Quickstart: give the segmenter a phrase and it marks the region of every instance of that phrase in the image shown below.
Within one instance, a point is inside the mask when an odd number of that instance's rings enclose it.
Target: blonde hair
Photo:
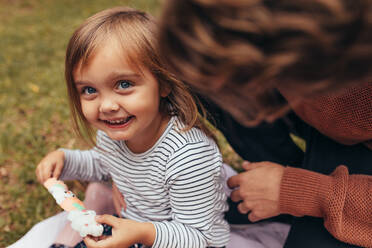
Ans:
[[[166,0],[160,24],[159,47],[161,52],[167,54],[166,61],[172,71],[181,79],[189,83],[223,107],[236,114],[251,120],[252,126],[263,119],[272,120],[279,116],[289,109],[286,102],[277,89],[293,89],[301,97],[310,97],[343,88],[352,84],[360,84],[372,80],[372,2],[368,0],[281,0]]]
[[[134,66],[140,70],[144,68],[148,69],[157,80],[161,90],[165,88],[170,91],[167,97],[160,99],[160,112],[170,115],[177,115],[186,127],[181,131],[185,131],[193,127],[197,127],[210,136],[214,136],[205,125],[202,117],[198,115],[198,110],[194,96],[192,96],[187,86],[168,71],[164,65],[163,59],[155,47],[156,43],[155,40],[156,24],[153,18],[147,13],[126,7],[116,7],[99,12],[88,18],[73,34],[69,41],[66,53],[65,68],[65,75],[71,111],[73,119],[74,129],[79,136],[90,143],[94,145],[94,131],[84,116],[81,105],[80,99],[80,95],[76,87],[73,75],[74,71],[79,67],[83,67],[89,61],[90,57],[104,40],[113,37],[117,38],[123,48],[126,52],[128,61]]]

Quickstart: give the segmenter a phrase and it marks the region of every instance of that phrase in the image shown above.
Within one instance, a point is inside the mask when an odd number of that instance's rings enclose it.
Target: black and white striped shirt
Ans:
[[[221,155],[215,142],[198,129],[194,128],[185,132],[179,131],[182,125],[178,119],[174,117],[170,120],[164,133],[154,146],[144,153],[138,154],[132,153],[123,142],[110,139],[103,131],[97,131],[97,147],[86,151],[62,149],[65,153],[65,163],[61,179],[70,179],[91,180],[89,181],[104,180],[111,177],[125,198],[127,210],[122,213],[124,217],[138,221],[148,221],[154,224],[156,231],[156,238],[152,247],[180,247],[184,248],[201,247],[221,247],[227,244],[229,237],[229,226],[222,216],[227,209],[226,196],[223,189],[222,162]]]

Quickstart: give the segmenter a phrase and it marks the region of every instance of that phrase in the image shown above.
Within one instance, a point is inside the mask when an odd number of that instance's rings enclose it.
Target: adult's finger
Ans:
[[[243,214],[247,214],[251,209],[245,204],[243,203],[245,202],[240,202],[242,203],[238,204],[237,208],[239,212]]]
[[[233,191],[232,192],[230,195],[230,197],[233,202],[237,202],[243,200],[242,196],[241,195],[240,189],[237,189]]]
[[[239,174],[237,175],[235,175],[231,177],[227,180],[227,184],[229,188],[234,188],[239,187],[240,183],[240,179],[238,179],[242,176]]]
[[[245,161],[244,163],[243,161],[242,168],[247,171],[250,170],[260,167],[262,167],[263,166],[261,162],[256,163],[252,163]]]
[[[260,220],[263,218],[260,218],[256,215],[254,211],[251,211],[248,216],[248,218],[251,222],[255,222]]]

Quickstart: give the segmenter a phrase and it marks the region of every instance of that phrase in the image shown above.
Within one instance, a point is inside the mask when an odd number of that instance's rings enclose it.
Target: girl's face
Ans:
[[[84,66],[79,66],[75,69],[73,74],[77,89],[80,95],[81,104],[83,113],[87,121],[93,126],[105,132],[111,139],[118,140],[124,140],[129,148],[134,152],[143,152],[150,148],[162,134],[169,120],[169,116],[165,116],[159,112],[160,97],[166,97],[168,93],[160,91],[158,82],[154,76],[145,67],[140,72],[134,69],[125,59],[125,54],[116,41],[107,41],[102,47],[98,48],[88,61]]]

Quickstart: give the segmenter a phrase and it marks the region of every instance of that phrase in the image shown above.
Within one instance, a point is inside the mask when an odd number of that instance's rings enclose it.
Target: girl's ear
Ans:
[[[160,92],[160,96],[163,98],[167,97],[170,93],[171,92],[171,88],[170,84],[165,84],[165,83],[161,85]]]

